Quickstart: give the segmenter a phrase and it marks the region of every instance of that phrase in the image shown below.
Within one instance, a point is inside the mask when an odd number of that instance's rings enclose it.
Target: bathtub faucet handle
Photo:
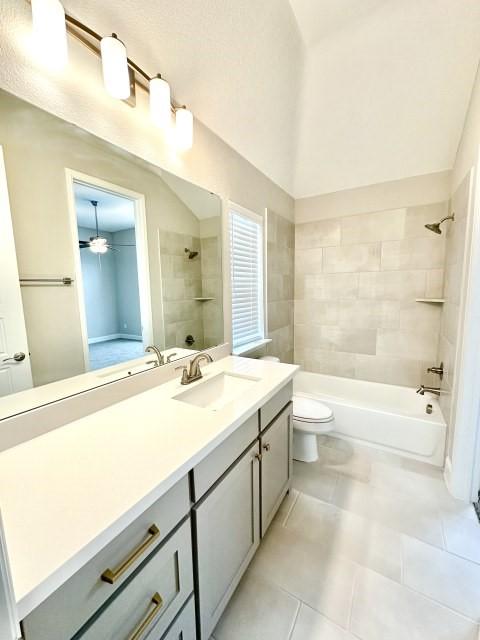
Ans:
[[[443,365],[443,361],[442,363],[441,361],[440,366],[433,366],[428,368],[426,372],[431,373],[438,374],[441,380],[443,379],[444,372]]]
[[[422,385],[418,388],[420,389],[417,389],[416,393],[422,395],[424,395],[425,389],[424,385]]]

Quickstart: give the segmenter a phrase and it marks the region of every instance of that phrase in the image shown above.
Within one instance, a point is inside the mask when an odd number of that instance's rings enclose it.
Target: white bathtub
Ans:
[[[300,371],[294,381],[294,391],[299,394],[317,397],[333,410],[335,417],[334,428],[331,435],[346,438],[365,443],[438,466],[443,466],[446,434],[446,426],[436,396],[427,393],[423,396],[416,394],[416,389]],[[426,405],[431,403],[433,411],[430,415],[426,413]]]

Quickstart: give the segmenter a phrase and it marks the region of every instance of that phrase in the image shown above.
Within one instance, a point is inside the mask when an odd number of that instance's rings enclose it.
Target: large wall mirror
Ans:
[[[95,386],[156,364],[158,354],[144,351],[151,344],[161,352],[160,363],[171,361],[223,342],[221,227],[221,201],[218,196],[173,175],[7,93],[0,90],[0,142],[5,168],[0,167],[0,272],[0,397],[80,375],[83,387]],[[13,233],[13,243],[8,240],[9,224]]]

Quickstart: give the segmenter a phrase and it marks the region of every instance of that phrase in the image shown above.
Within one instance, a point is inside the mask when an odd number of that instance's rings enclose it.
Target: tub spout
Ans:
[[[422,395],[426,392],[432,393],[432,394],[440,396],[441,391],[440,388],[428,387],[427,387],[422,384],[419,389],[417,389],[416,393]]]

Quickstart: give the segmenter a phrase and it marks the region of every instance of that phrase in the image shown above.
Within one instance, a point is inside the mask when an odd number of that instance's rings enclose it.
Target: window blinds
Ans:
[[[233,348],[263,339],[264,335],[263,302],[263,244],[262,221],[235,211],[230,211],[230,242],[232,293],[232,322]]]

